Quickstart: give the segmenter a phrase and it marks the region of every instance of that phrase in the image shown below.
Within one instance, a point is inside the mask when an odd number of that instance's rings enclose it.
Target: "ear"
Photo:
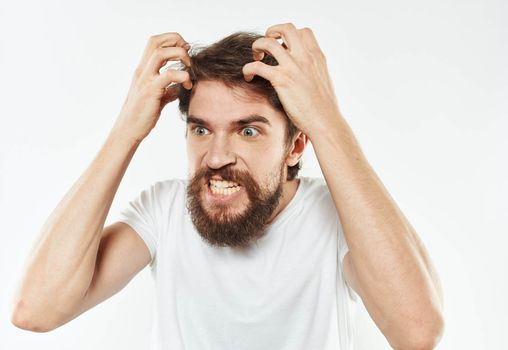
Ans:
[[[299,131],[293,139],[288,155],[286,157],[285,162],[288,166],[292,166],[296,165],[302,156],[309,139],[307,135],[300,131]]]

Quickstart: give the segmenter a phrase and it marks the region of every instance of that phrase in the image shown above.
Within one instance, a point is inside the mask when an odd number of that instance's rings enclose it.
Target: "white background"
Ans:
[[[0,153],[0,212],[2,229],[0,239],[0,349],[147,349],[153,310],[153,283],[147,267],[118,294],[51,333],[33,333],[15,328],[10,322],[10,301],[27,255],[41,227],[57,203],[92,161],[117,117],[149,35],[176,31],[193,44],[209,44],[237,30],[252,30],[263,33],[269,25],[288,22],[313,28],[327,59],[342,112],[355,133],[371,165],[424,241],[441,277],[445,294],[446,331],[438,349],[508,349],[505,333],[508,325],[506,266],[508,174],[507,160],[508,72],[507,1],[408,0],[312,2],[297,5],[290,1],[266,2],[221,1],[217,3],[188,1],[93,1],[81,2],[32,0],[0,3]],[[174,177],[184,178],[187,173],[183,123],[180,119],[175,101],[164,109],[158,124],[138,149],[117,192],[107,221],[153,181]],[[386,349],[390,348],[361,305],[358,307],[356,349]],[[307,147],[301,176],[322,176],[312,147]]]

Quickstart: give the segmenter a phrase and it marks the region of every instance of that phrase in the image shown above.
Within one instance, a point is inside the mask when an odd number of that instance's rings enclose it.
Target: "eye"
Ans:
[[[246,130],[250,131],[247,133],[243,133],[243,135],[250,137],[254,137],[258,135],[259,133],[260,132],[256,129],[252,127],[247,127],[242,129],[242,132]]]
[[[192,128],[192,132],[197,135],[199,136],[202,135],[206,135],[203,133],[199,131],[207,130],[206,128],[199,126],[195,126],[197,127]]]

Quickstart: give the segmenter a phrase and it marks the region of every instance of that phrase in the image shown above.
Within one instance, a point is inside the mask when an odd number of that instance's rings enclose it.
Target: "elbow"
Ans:
[[[412,330],[404,332],[405,333],[403,337],[399,337],[395,344],[390,344],[394,349],[401,350],[431,350],[435,348],[441,339],[444,332],[445,324],[443,316],[440,312],[436,312],[429,320],[424,323],[421,323]]]
[[[20,329],[39,333],[43,333],[48,332],[54,329],[55,328],[44,326],[46,325],[39,325],[33,322],[32,321],[30,317],[25,317],[25,316],[18,313],[13,313],[11,316],[11,323],[16,327]]]
[[[11,323],[16,327],[20,329],[39,333],[43,333],[48,332],[56,328],[55,327],[35,321],[37,319],[31,315],[27,309],[23,302],[19,302],[11,313]]]

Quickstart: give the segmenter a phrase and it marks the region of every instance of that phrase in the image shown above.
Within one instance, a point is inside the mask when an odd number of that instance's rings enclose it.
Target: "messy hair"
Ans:
[[[187,71],[194,86],[201,80],[218,81],[223,83],[229,88],[244,91],[250,98],[267,100],[275,109],[283,113],[286,121],[285,146],[286,152],[290,149],[293,139],[299,130],[289,118],[282,105],[275,90],[269,81],[257,75],[249,82],[245,81],[242,69],[245,64],[253,61],[252,45],[254,41],[264,36],[253,32],[238,31],[208,46],[200,47],[192,47],[189,51],[191,62],[191,67],[181,65],[180,70]],[[182,116],[187,119],[193,89],[187,90],[180,85],[178,89],[179,109]],[[296,165],[287,167],[287,181],[293,180],[297,176],[302,165],[300,160]],[[266,53],[261,62],[273,66],[278,65],[276,59]]]

